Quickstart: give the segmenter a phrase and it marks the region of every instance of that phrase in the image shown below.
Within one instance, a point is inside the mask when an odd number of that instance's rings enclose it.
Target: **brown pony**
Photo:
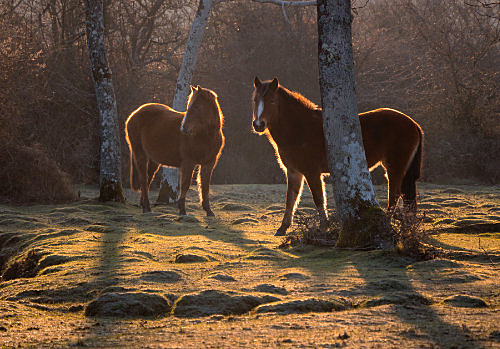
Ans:
[[[298,93],[290,91],[279,84],[278,80],[261,81],[255,76],[253,97],[253,130],[259,134],[266,134],[276,153],[278,161],[287,176],[286,208],[282,223],[275,235],[284,235],[292,222],[297,199],[301,194],[304,176],[308,184],[315,204],[320,216],[321,228],[325,229],[328,222],[325,210],[325,195],[322,174],[329,172],[323,130],[322,109]],[[365,153],[370,171],[380,164],[385,168],[388,180],[388,213],[393,211],[401,195],[403,195],[404,204],[412,211],[416,211],[416,180],[420,177],[422,157],[423,133],[419,125],[409,117],[402,113],[392,109],[383,108],[359,114]]]
[[[179,215],[185,215],[185,197],[192,180],[193,171],[196,165],[200,165],[198,183],[201,188],[201,198],[202,206],[208,216],[215,216],[210,207],[209,196],[209,187],[213,170],[224,146],[224,136],[222,132],[223,116],[215,92],[198,86],[194,89],[192,85],[186,112],[178,112],[165,105],[156,103],[149,103],[141,106],[130,115],[125,124],[126,139],[129,146],[131,156],[130,171],[131,189],[142,192],[140,201],[144,212],[151,211],[148,195],[149,188],[154,176],[161,165],[176,167],[180,168],[179,175],[180,193],[178,201]]]

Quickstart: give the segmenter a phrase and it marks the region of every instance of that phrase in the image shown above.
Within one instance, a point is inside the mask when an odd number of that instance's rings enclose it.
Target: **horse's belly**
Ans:
[[[310,143],[302,143],[287,151],[280,151],[279,154],[282,162],[285,167],[295,170],[303,174],[307,174],[324,173],[329,172],[327,162],[326,152],[320,144]]]
[[[144,149],[146,153],[148,158],[159,164],[176,167],[180,167],[180,156],[178,140],[172,139],[177,137],[173,137],[169,139],[169,135],[164,134],[162,139],[155,139],[150,138],[144,142]]]
[[[180,152],[182,158],[186,158],[195,163],[202,165],[208,163],[213,162],[219,153],[222,145],[222,139],[216,138],[209,141],[201,141],[197,140],[184,143],[181,148]]]

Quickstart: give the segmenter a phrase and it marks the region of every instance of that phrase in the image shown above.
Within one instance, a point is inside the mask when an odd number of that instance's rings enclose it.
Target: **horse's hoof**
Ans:
[[[179,216],[186,216],[187,215],[185,209],[184,211],[180,211],[179,214]]]
[[[278,229],[274,235],[275,236],[285,236],[286,234],[286,230],[279,228],[281,229]]]
[[[214,212],[210,210],[211,211],[207,211],[206,213],[208,217],[215,217],[215,216]]]
[[[320,223],[320,224],[319,228],[321,232],[326,232],[328,230],[328,226],[329,226],[328,222],[324,222]]]

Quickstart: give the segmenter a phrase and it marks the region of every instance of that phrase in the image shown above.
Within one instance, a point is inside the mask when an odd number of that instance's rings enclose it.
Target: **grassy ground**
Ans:
[[[153,206],[153,213],[142,214],[138,206],[138,194],[126,191],[127,204],[101,204],[96,201],[97,189],[80,187],[81,201],[63,205],[25,206],[0,206],[0,261],[3,265],[4,280],[0,281],[0,347],[34,346],[39,347],[233,347],[307,347],[321,348],[344,347],[414,347],[479,348],[500,347],[500,283],[498,263],[500,259],[500,187],[464,186],[443,186],[420,184],[420,207],[425,214],[424,227],[430,234],[431,243],[442,248],[452,258],[416,261],[389,251],[359,251],[301,246],[281,250],[276,248],[283,240],[272,236],[282,217],[285,187],[281,185],[214,185],[211,197],[216,218],[205,218],[194,191],[190,190],[187,207],[189,216],[179,220],[176,207]],[[298,213],[304,215],[316,213],[309,193],[306,188]],[[377,196],[384,205],[385,188],[377,187]]]

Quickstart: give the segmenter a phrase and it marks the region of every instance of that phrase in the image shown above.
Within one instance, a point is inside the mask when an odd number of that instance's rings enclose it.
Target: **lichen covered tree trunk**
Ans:
[[[84,0],[86,20],[86,31],[91,70],[94,83],[98,109],[99,113],[101,145],[100,150],[100,193],[99,200],[104,201],[125,201],[123,194],[121,180],[121,159],[120,144],[118,136],[118,121],[115,94],[112,83],[111,72],[108,63],[104,37],[103,8],[103,4],[102,0]]]
[[[212,4],[212,0],[200,0],[198,8],[194,18],[187,42],[183,58],[176,85],[176,90],[172,106],[175,110],[184,111],[186,108],[187,99],[190,92],[190,86],[199,51]],[[160,191],[157,201],[164,203],[172,203],[177,200],[178,192],[178,172],[177,168],[163,167]]]
[[[342,228],[337,245],[339,247],[387,247],[392,244],[390,229],[384,213],[377,203],[366,161],[357,109],[357,102],[355,90],[351,30],[351,0],[319,0],[317,5],[318,23],[318,42],[320,86],[323,110],[323,124],[328,156],[328,162],[335,196],[337,218]]]

